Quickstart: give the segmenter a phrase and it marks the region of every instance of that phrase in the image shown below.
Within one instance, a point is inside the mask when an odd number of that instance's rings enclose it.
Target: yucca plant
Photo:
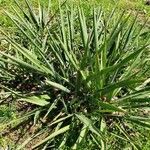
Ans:
[[[16,3],[20,10],[13,8],[14,14],[6,13],[8,16],[18,28],[15,35],[10,36],[2,30],[3,40],[8,41],[9,49],[5,51],[0,51],[1,88],[5,97],[12,96],[12,100],[23,105],[29,103],[25,106],[30,108],[23,111],[18,118],[1,125],[1,132],[4,133],[8,126],[12,127],[25,122],[30,119],[33,123],[33,127],[39,125],[40,127],[20,145],[16,145],[15,149],[22,149],[32,143],[32,149],[103,149],[121,149],[127,146],[136,149],[140,149],[140,145],[133,140],[136,136],[135,124],[150,129],[150,118],[146,115],[145,117],[142,112],[150,106],[150,97],[149,78],[145,75],[147,71],[149,44],[149,40],[148,33],[145,39],[142,39],[143,31],[145,24],[139,28],[137,25],[137,16],[131,21],[129,15],[124,12],[121,14],[116,13],[116,8],[108,15],[101,9],[91,9],[91,16],[87,18],[81,7],[75,7],[66,5],[64,6],[59,5],[59,12],[55,15],[51,13],[50,8],[46,9],[39,4],[38,12],[32,8],[28,1],[29,0],[25,0],[27,9],[23,9],[17,1]]]

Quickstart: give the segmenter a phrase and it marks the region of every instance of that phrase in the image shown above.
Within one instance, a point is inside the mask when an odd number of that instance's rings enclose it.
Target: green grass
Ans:
[[[118,8],[122,10],[123,9],[134,12],[133,13],[139,12],[140,16],[139,18],[141,22],[142,21],[145,20],[145,16],[149,16],[150,12],[150,7],[146,5],[144,0],[110,0],[85,0],[87,1],[79,0],[67,0],[67,3],[71,4],[73,1],[75,5],[82,4],[85,9],[87,13],[89,13],[90,7],[93,6],[102,6],[105,10],[109,11],[113,9],[116,6],[114,5],[118,5]],[[15,5],[14,4],[14,0],[1,0],[0,3],[0,26],[7,26],[7,27],[11,25],[11,22],[7,19],[3,13],[4,13],[4,9],[5,10],[11,11],[11,6]],[[55,11],[58,7],[58,2],[54,0],[52,0],[53,8]],[[34,0],[29,1],[33,3],[35,7],[37,6],[37,2],[38,1]],[[45,4],[48,2],[45,0],[40,1],[44,4]],[[24,5],[23,0],[18,1]],[[62,1],[61,1],[62,3],[64,2]]]

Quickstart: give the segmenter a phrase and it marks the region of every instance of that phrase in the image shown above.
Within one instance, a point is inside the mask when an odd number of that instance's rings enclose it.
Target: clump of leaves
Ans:
[[[59,13],[54,15],[51,13],[50,8],[46,9],[39,4],[38,12],[33,10],[28,0],[25,0],[28,9],[25,10],[16,2],[21,11],[14,9],[15,15],[5,12],[8,16],[19,29],[19,35],[17,37],[11,37],[2,31],[4,38],[9,44],[9,50],[0,52],[1,83],[1,88],[12,93],[14,100],[31,103],[32,109],[26,112],[22,117],[17,119],[19,123],[29,118],[33,120],[33,126],[40,122],[43,126],[16,148],[21,149],[36,138],[46,134],[46,136],[34,144],[31,149],[39,148],[71,149],[82,149],[88,146],[89,149],[115,149],[116,144],[121,149],[127,146],[139,149],[140,145],[133,140],[135,136],[138,136],[132,125],[136,124],[150,129],[149,117],[139,113],[149,106],[150,99],[149,95],[150,89],[148,85],[149,81],[145,75],[146,71],[143,71],[149,60],[147,53],[149,44],[148,33],[145,40],[141,42],[144,25],[140,28],[136,28],[136,21],[137,17],[133,20],[129,22],[130,14],[126,16],[124,11],[122,14],[117,14],[115,8],[109,15],[105,15],[102,9],[91,9],[92,13],[90,18],[86,17],[83,10],[79,7],[67,6],[63,7],[59,6]],[[2,126],[12,125],[15,121],[14,120]]]

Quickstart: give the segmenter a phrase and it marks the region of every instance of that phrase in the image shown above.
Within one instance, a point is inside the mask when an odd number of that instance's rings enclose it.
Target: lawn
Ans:
[[[145,17],[150,15],[150,7],[149,5],[145,5],[145,1],[143,0],[104,0],[106,1],[102,0],[67,0],[67,3],[71,4],[73,2],[75,5],[82,4],[87,11],[88,13],[91,6],[96,6],[101,7],[101,6],[108,11],[109,10],[111,10],[117,5],[120,10],[125,9],[127,11],[132,11],[134,13],[138,12],[140,16],[139,17],[140,20],[143,20]],[[0,3],[0,25],[4,25],[9,26],[10,24],[10,23],[3,14],[4,12],[4,10],[9,11],[11,11],[11,8],[14,4],[14,0],[1,0]],[[58,2],[56,0],[52,0],[53,10],[57,9],[58,5]],[[36,5],[38,4],[36,0],[31,0],[32,4],[34,4],[34,6],[38,6]],[[41,2],[44,4],[48,3],[47,2],[47,0],[42,0]],[[22,3],[23,3],[23,0],[18,1]],[[63,3],[64,1],[62,0],[61,2]]]
[[[149,18],[150,6],[145,5],[145,1],[135,0],[124,0],[120,1],[114,0],[69,0],[65,2],[52,0],[49,4],[47,0],[44,0],[39,3],[35,0],[22,0],[16,3],[12,0],[0,0],[0,149],[25,150],[56,150],[115,150],[150,150],[150,80],[149,76],[150,72],[150,34],[148,16]]]

